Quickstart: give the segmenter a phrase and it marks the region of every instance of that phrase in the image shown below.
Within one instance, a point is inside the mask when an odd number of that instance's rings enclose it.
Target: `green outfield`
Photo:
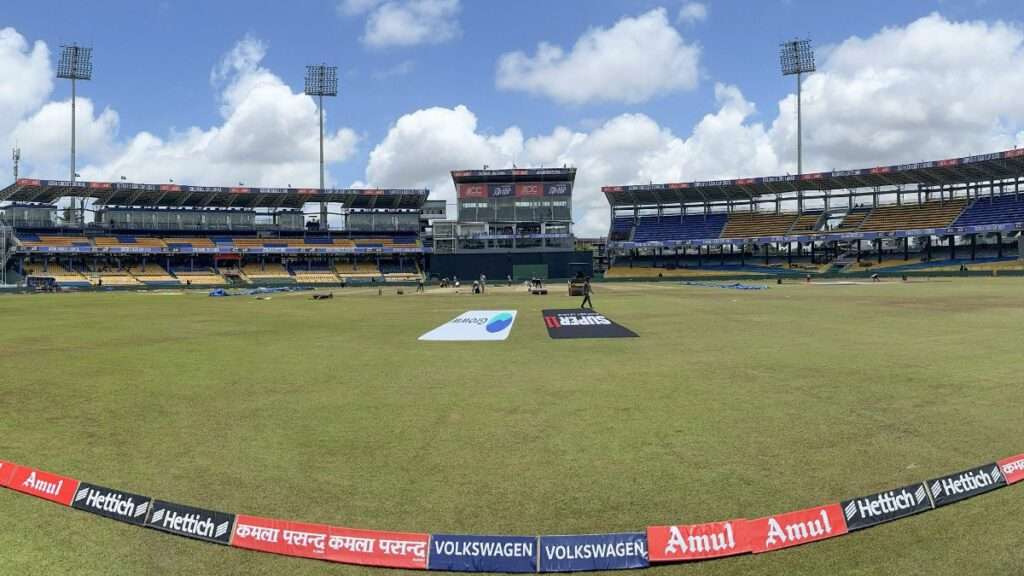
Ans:
[[[995,278],[843,285],[789,284],[752,292],[671,283],[595,285],[594,307],[641,335],[627,340],[549,340],[539,310],[579,305],[560,284],[547,296],[529,296],[520,289],[492,289],[485,297],[435,290],[423,295],[336,288],[334,300],[313,302],[308,294],[211,298],[202,293],[97,293],[0,296],[0,458],[124,490],[216,510],[353,527],[438,533],[563,534],[644,530],[645,525],[750,518],[825,504],[919,481],[1024,452],[1024,280]],[[927,513],[827,541],[775,553],[653,568],[653,574],[1015,574],[1024,572],[1024,485],[1017,485]],[[0,574],[388,574],[381,570],[281,557],[202,543],[101,518],[0,489]],[[510,339],[496,343],[424,343],[417,336],[472,308],[519,310]]]

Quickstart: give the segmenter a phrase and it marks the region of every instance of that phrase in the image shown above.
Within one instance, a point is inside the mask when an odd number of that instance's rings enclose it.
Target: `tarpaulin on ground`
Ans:
[[[424,341],[499,341],[507,339],[513,326],[517,312],[513,310],[475,310],[466,312],[438,327],[420,336],[419,340]]]
[[[649,566],[646,534],[637,532],[593,535],[545,536],[540,537],[540,572],[563,572],[608,570],[642,568]]]
[[[614,322],[602,314],[592,310],[576,309],[553,309],[543,311],[542,313],[549,337],[555,339],[610,338],[637,337],[636,333]]]
[[[437,570],[471,572],[501,572],[506,573],[537,572],[537,538],[533,536],[489,536],[436,534],[431,536],[429,566],[430,570]]]

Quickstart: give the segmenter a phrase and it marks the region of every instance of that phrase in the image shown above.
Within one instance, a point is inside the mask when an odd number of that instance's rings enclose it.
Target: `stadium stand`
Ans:
[[[953,225],[958,227],[963,226],[972,226],[1018,222],[1024,221],[1024,195],[1005,195],[1007,196],[985,197],[975,200],[968,209],[963,212],[956,220]]]
[[[249,279],[258,280],[273,280],[277,281],[284,280],[293,280],[293,278],[285,266],[279,263],[266,262],[262,263],[248,263],[244,265],[241,270],[242,274]]]
[[[79,236],[41,235],[34,234],[18,233],[16,237],[19,243],[23,246],[29,248],[42,248],[57,247],[68,248],[75,247],[92,249],[93,245],[87,237]]]
[[[169,249],[191,249],[200,248],[207,249],[216,247],[216,244],[208,237],[165,237],[164,242]]]
[[[162,267],[156,264],[150,263],[127,268],[129,273],[141,282],[148,285],[161,286],[176,286],[181,284],[181,281],[170,274]]]
[[[174,274],[181,283],[189,285],[204,286],[219,286],[227,284],[225,278],[212,269],[208,268],[196,269],[189,271],[181,271],[175,270]]]
[[[296,282],[304,284],[337,284],[341,282],[338,276],[328,271],[315,271],[313,272],[295,272],[294,277]]]
[[[638,225],[634,234],[634,241],[638,242],[711,238],[718,237],[726,225],[727,216],[723,214],[702,215],[692,215],[649,216],[640,217]]]
[[[837,227],[833,228],[832,232],[842,233],[858,231],[870,213],[870,209],[854,208],[848,212],[841,222]]]
[[[799,215],[788,232],[791,234],[804,234],[816,232],[823,213],[821,212],[808,212]]]
[[[147,248],[166,248],[166,245],[162,239],[154,237],[127,235],[118,235],[116,236],[97,236],[92,239],[94,245],[98,248],[102,248],[106,249],[113,248],[124,249]]]
[[[619,218],[614,218],[612,228],[610,234],[610,239],[614,241],[627,241],[632,240],[633,226],[633,217],[621,217]]]
[[[968,200],[963,198],[939,202],[930,202],[897,206],[881,206],[872,210],[861,226],[859,231],[874,231],[878,232],[889,231],[949,227],[968,205]]]
[[[347,263],[339,263],[335,265],[335,271],[338,276],[344,279],[362,279],[377,278],[381,277],[381,271],[374,263],[366,262],[362,262],[358,261]]]
[[[778,236],[785,235],[798,219],[795,214],[734,213],[729,216],[721,237],[726,238],[747,238],[767,236]]]
[[[24,275],[27,277],[31,276],[49,278],[53,278],[58,285],[69,287],[87,287],[91,286],[90,282],[81,274],[58,264],[52,263],[46,266],[42,264],[35,264],[27,265],[24,269]]]

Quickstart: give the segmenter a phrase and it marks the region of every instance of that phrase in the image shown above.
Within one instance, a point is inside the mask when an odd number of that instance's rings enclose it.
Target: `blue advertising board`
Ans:
[[[540,572],[570,572],[644,568],[649,566],[646,533],[619,533],[615,534],[564,536],[541,536],[540,541]]]
[[[430,570],[438,570],[468,572],[477,572],[532,573],[537,571],[537,538],[522,536],[495,536],[449,535],[431,535],[428,566]]]

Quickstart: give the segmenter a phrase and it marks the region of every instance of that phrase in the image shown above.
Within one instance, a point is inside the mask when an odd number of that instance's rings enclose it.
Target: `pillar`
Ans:
[[[955,236],[951,235],[949,237],[950,259],[956,259],[956,251]]]

